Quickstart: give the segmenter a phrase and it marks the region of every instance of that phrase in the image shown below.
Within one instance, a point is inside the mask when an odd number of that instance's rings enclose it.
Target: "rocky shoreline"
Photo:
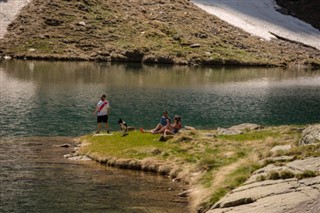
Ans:
[[[190,174],[184,177],[179,174],[184,168],[177,170],[175,166],[162,161],[158,161],[147,159],[138,160],[133,158],[129,159],[125,159],[98,155],[94,153],[83,153],[81,150],[85,147],[90,145],[90,141],[80,140],[74,154],[64,156],[72,160],[89,160],[91,159],[104,165],[125,169],[131,169],[156,173],[170,177],[175,181],[183,181],[189,184],[190,188],[178,196],[189,196],[193,207],[194,211],[203,212],[207,211],[211,213],[220,212],[288,212],[295,212],[300,209],[305,208],[314,213],[319,207],[318,200],[320,196],[320,156],[310,156],[306,155],[298,157],[294,154],[301,152],[300,148],[307,149],[311,149],[316,145],[319,149],[320,135],[320,124],[296,131],[303,131],[299,145],[276,145],[269,151],[274,157],[265,158],[259,161],[260,165],[266,165],[255,171],[249,179],[243,184],[230,192],[212,206],[210,210],[199,206],[199,203],[194,204],[194,198],[197,187],[193,179],[195,177],[190,170],[186,172]],[[223,135],[236,135],[241,134],[251,128],[251,131],[259,131],[263,126],[252,124],[243,124],[229,128],[216,130],[216,134]]]

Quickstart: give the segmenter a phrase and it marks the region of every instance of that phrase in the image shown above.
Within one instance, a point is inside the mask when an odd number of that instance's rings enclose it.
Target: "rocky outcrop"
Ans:
[[[291,15],[296,17],[312,25],[316,28],[320,30],[319,13],[319,2],[317,1],[294,0],[276,0],[277,4],[281,6],[283,11],[288,15]]]
[[[240,213],[254,212],[265,213],[295,212],[299,212],[299,208],[303,210],[303,212],[315,212],[316,207],[320,207],[316,200],[320,198],[320,176],[311,177],[303,179],[294,178],[294,174],[301,174],[307,170],[312,171],[317,175],[320,171],[320,157],[312,158],[290,162],[283,166],[268,165],[267,167],[257,170],[251,178],[242,186],[234,190],[223,198],[210,209],[207,213],[235,212]],[[256,177],[263,175],[267,175],[271,172],[280,172],[282,171],[286,171],[287,176],[280,177],[261,181]],[[306,203],[312,204],[309,207]],[[287,174],[292,174],[291,176]]]
[[[314,125],[307,128],[302,132],[302,137],[299,142],[299,145],[311,144],[320,142],[320,124],[316,124],[318,125]]]

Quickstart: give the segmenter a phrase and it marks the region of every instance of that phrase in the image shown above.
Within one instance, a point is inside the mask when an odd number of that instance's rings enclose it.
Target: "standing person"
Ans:
[[[107,133],[109,133],[108,116],[110,112],[110,107],[109,103],[106,99],[106,95],[102,95],[100,101],[98,102],[94,112],[92,113],[96,115],[97,115],[97,129],[96,133],[99,133],[102,127],[102,123],[105,123],[105,128],[106,126]]]

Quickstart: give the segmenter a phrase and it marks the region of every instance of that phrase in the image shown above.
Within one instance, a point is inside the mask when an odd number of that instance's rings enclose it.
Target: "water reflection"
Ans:
[[[11,140],[0,139],[0,157],[1,161],[0,190],[1,199],[0,206],[0,212],[118,212],[166,212],[170,213],[183,212],[188,212],[187,199],[176,196],[183,190],[183,185],[173,182],[168,178],[162,177],[154,174],[142,173],[138,171],[127,171],[110,168],[90,162],[69,161],[61,156],[72,151],[71,147],[67,149],[55,147],[56,145],[66,143],[72,144],[72,138],[62,137],[26,137],[17,139]]]
[[[314,71],[307,72],[302,70],[286,70],[278,68],[271,69],[241,68],[211,68],[178,66],[160,65],[122,64],[99,63],[81,62],[55,62],[33,61],[1,61],[0,67],[7,71],[11,77],[18,78],[24,80],[30,80],[45,84],[93,84],[97,85],[101,84],[112,87],[153,87],[158,88],[179,86],[186,87],[217,83],[238,82],[246,82],[251,80],[264,82],[269,81],[295,79],[302,77],[319,77],[319,73]]]
[[[124,118],[129,124],[139,127],[151,128],[158,122],[158,118],[164,109],[168,110],[171,114],[182,114],[184,124],[190,125],[200,128],[215,128],[219,126],[228,126],[240,123],[251,122],[269,125],[313,123],[320,121],[320,73],[300,70],[236,68],[213,68],[174,66],[151,66],[136,64],[121,64],[78,62],[9,61],[1,61],[0,65],[1,79],[1,124],[6,127],[1,128],[1,134],[34,135],[76,135],[85,134],[94,130],[95,126],[95,119],[91,114],[93,109],[101,94],[105,92],[111,104],[112,112],[110,119],[111,128],[115,131],[118,127],[116,123],[119,117]]]

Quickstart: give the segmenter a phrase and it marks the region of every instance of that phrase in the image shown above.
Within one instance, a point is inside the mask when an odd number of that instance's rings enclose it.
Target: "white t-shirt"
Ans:
[[[96,115],[101,116],[107,115],[107,110],[110,106],[109,107],[109,103],[106,99],[105,101],[100,100],[97,105],[98,109],[98,114]],[[106,104],[104,105],[102,109],[101,110],[101,106],[106,102]]]

